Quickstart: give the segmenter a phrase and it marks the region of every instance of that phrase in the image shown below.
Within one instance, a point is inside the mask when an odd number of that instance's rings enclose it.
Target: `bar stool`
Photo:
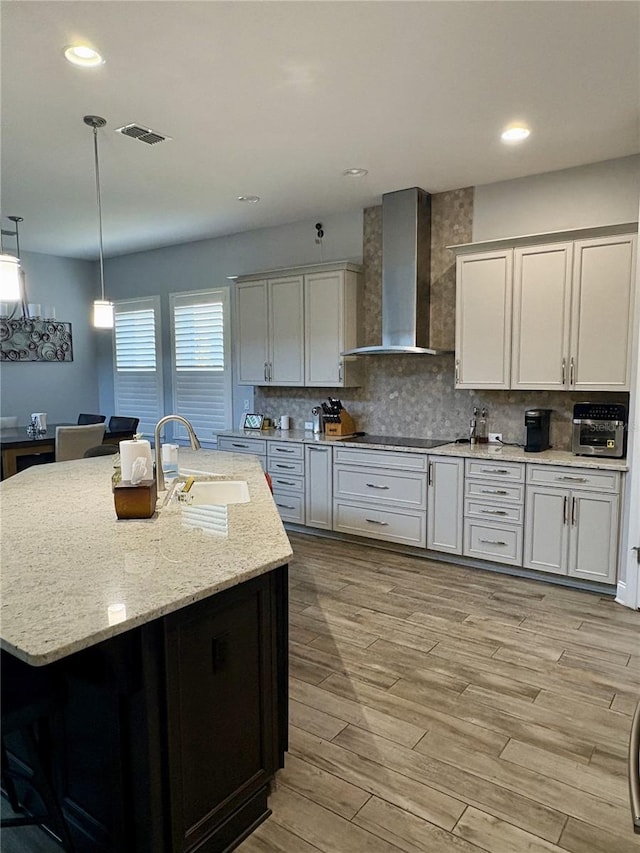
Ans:
[[[38,731],[59,705],[62,693],[61,684],[54,679],[49,668],[30,667],[3,651],[1,655],[1,702],[1,734],[2,782],[14,814],[23,811],[24,815],[0,819],[0,827],[13,827],[29,825],[45,825],[57,835],[64,850],[73,853],[74,849],[68,828],[52,783],[48,758]],[[9,767],[5,738],[12,733],[19,737],[27,751],[27,759],[32,771],[31,777]],[[44,814],[33,814],[20,803],[14,782],[14,776],[28,781],[39,797],[44,807]]]

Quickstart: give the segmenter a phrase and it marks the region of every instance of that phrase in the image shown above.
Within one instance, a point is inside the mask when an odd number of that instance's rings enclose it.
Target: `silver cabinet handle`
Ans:
[[[294,453],[294,450],[292,449],[278,447],[274,449],[277,451],[275,452],[288,453]]]
[[[276,503],[277,506],[281,508],[291,509],[292,510],[296,508],[296,507],[292,505],[288,505],[279,503]]]
[[[632,546],[631,550],[636,552],[636,558],[639,565],[640,563],[640,546]]]
[[[381,521],[369,518],[365,518],[365,521],[372,524],[383,526],[388,526],[388,523],[386,522]]]
[[[455,366],[455,379],[456,385],[459,381],[459,373],[460,361],[456,359]]]
[[[638,702],[631,725],[628,754],[629,792],[634,832],[640,835],[640,704]]]
[[[568,496],[565,495],[563,501],[563,523],[565,526],[568,522]]]
[[[281,468],[288,469],[290,470],[295,468],[295,466],[294,465],[290,465],[279,463],[275,463],[276,467]]]
[[[338,381],[341,383],[343,380],[343,365],[341,361],[340,360],[338,367]]]
[[[561,384],[564,385],[566,381],[566,359],[564,358],[562,359],[561,378]]]
[[[482,514],[486,514],[504,516],[508,514],[506,511],[500,510],[489,510],[483,509],[480,511]]]
[[[497,545],[501,546],[505,546],[509,543],[499,540],[480,539],[479,541],[486,544]]]
[[[267,381],[268,381],[268,364],[266,361],[264,364],[264,380]]]
[[[486,494],[508,495],[508,491],[506,490],[494,489],[480,489],[480,492]]]
[[[272,379],[272,365],[270,362],[268,365],[268,379],[271,383]]]
[[[588,478],[565,475],[561,476],[556,476],[555,480],[564,481],[579,482],[581,483],[588,482]]]
[[[375,489],[384,490],[388,490],[389,486],[370,483],[366,483],[366,486]]]
[[[575,366],[574,357],[572,356],[570,360],[570,385],[574,385],[575,371]]]
[[[508,474],[510,473],[508,469],[495,469],[491,468],[493,469],[481,469],[482,474],[483,473],[494,474]]]
[[[277,479],[276,481],[275,479],[275,483],[281,485],[295,486],[296,484],[295,482],[291,481],[285,481]]]
[[[233,443],[232,441],[232,446],[234,447],[241,448],[245,448],[245,449],[249,447],[248,445],[240,443]]]
[[[575,526],[577,523],[577,501],[575,497],[572,497],[571,518],[571,524]]]
[[[428,464],[428,485],[431,486],[433,485],[433,462],[430,461]]]

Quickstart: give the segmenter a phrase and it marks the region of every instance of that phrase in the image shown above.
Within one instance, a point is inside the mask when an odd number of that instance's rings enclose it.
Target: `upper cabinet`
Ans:
[[[236,282],[237,336],[236,346],[239,384],[293,386],[346,387],[360,384],[359,361],[354,358],[340,356],[342,351],[357,346],[357,293],[361,277],[360,268],[353,264],[341,263],[278,271],[278,276],[242,277]]]
[[[625,391],[629,389],[634,276],[637,236],[626,233],[572,240],[534,243],[523,237],[522,244],[466,253],[471,247],[455,247],[466,251],[457,257],[456,388]]]

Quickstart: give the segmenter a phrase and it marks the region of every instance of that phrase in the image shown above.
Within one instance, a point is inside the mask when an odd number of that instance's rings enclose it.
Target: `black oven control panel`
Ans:
[[[574,421],[593,420],[619,421],[626,422],[627,411],[625,405],[619,404],[589,403],[579,403],[574,405],[573,414]]]

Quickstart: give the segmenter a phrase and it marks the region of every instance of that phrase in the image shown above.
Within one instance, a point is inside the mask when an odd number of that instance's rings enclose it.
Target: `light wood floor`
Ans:
[[[290,750],[269,802],[274,814],[239,848],[240,853],[539,853],[640,853],[640,837],[633,835],[628,801],[626,754],[632,711],[640,697],[640,615],[597,595],[304,535],[290,534],[295,556],[290,567],[291,673]],[[30,846],[23,829],[3,832],[2,849],[6,853],[59,851],[56,845]]]

